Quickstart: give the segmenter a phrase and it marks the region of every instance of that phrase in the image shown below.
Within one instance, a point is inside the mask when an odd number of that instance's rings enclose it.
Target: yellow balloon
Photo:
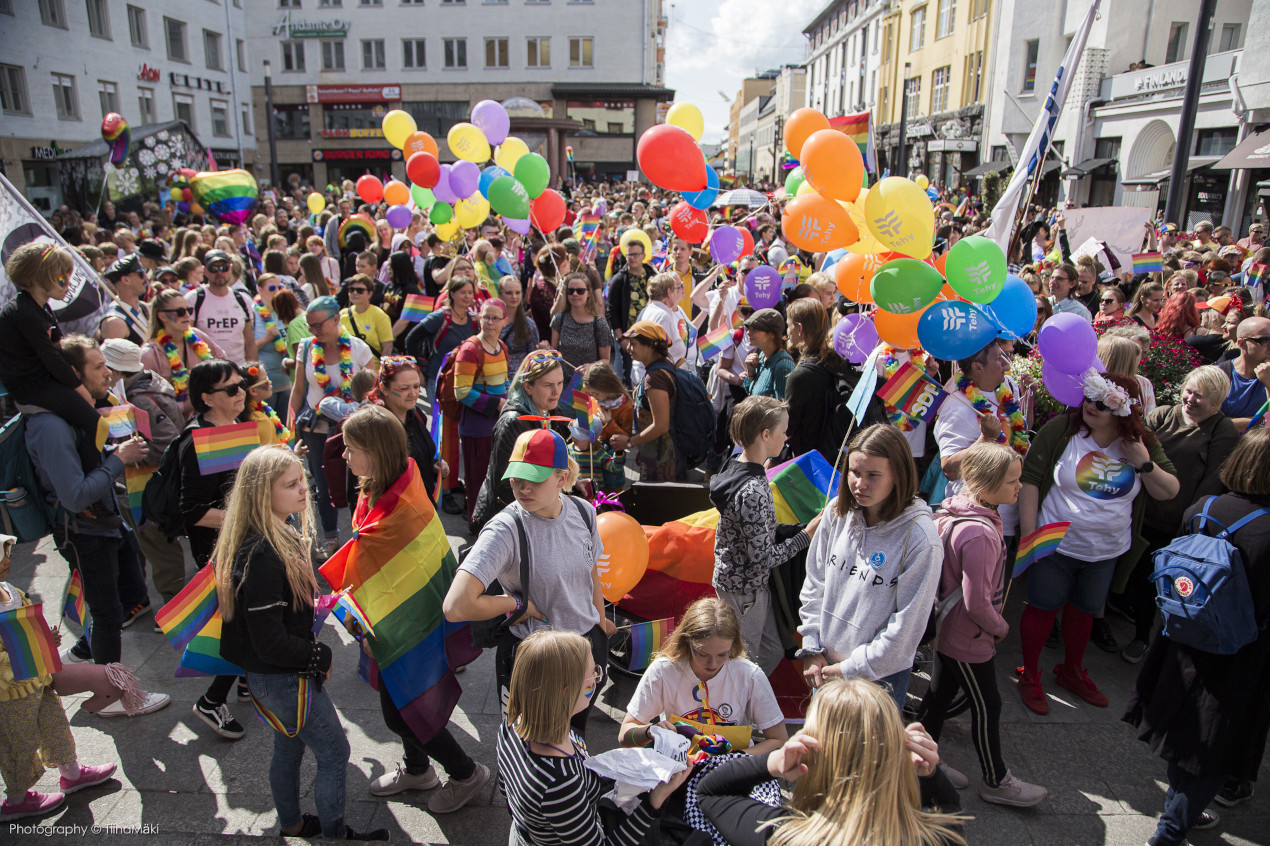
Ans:
[[[623,234],[620,239],[619,246],[624,257],[627,252],[627,247],[632,240],[637,240],[644,246],[644,256],[646,262],[650,260],[653,252],[652,244],[647,234],[641,230],[632,228],[627,230]]]
[[[810,182],[805,181],[799,185],[799,186],[795,193],[795,196],[799,196],[811,193],[815,193],[816,189],[812,186]]]
[[[498,148],[495,157],[496,164],[510,173],[514,173],[515,163],[523,156],[530,152],[526,143],[518,137],[508,136]]]
[[[888,248],[917,259],[924,259],[931,254],[934,234],[934,210],[924,190],[914,182],[903,177],[893,176],[881,180],[871,188],[862,208],[869,231]]]
[[[385,138],[392,146],[401,149],[410,135],[417,130],[416,120],[408,113],[399,109],[394,109],[386,113],[382,120],[382,127]]]
[[[308,208],[313,214],[317,214],[323,211],[326,206],[325,198],[320,194],[316,192],[311,192],[306,199],[306,204]]]
[[[488,200],[477,192],[470,197],[458,200],[454,205],[455,216],[454,220],[464,229],[478,227],[489,216],[491,208]]]
[[[923,174],[920,174],[913,180],[921,189],[926,190],[929,186],[929,181],[927,176]]]
[[[847,211],[849,216],[858,229],[860,236],[857,242],[847,247],[848,252],[863,255],[872,255],[878,253],[889,252],[888,248],[875,238],[869,230],[863,211],[863,206],[869,190],[865,189],[855,202],[838,201],[840,205]]]
[[[666,123],[678,126],[688,132],[695,141],[700,141],[704,131],[704,120],[700,108],[690,103],[677,103],[670,108],[667,114]]]
[[[435,227],[434,231],[437,236],[446,241],[453,239],[459,233],[459,224],[453,219]]]
[[[451,127],[447,135],[447,141],[452,153],[458,158],[480,164],[486,162],[490,157],[490,146],[484,135],[479,128],[470,123],[460,122]]]

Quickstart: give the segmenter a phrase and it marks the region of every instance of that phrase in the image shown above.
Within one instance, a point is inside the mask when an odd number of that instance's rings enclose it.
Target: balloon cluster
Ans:
[[[169,177],[168,183],[170,199],[175,202],[180,213],[188,213],[195,205],[193,201],[193,191],[191,185],[191,178],[197,174],[191,168],[180,168]]]
[[[1097,336],[1091,324],[1080,316],[1069,313],[1059,313],[1046,320],[1038,332],[1037,347],[1042,357],[1042,380],[1047,391],[1057,400],[1069,406],[1079,406],[1084,398],[1084,374],[1091,368],[1100,373],[1106,373],[1106,366],[1097,356]]]
[[[109,147],[110,162],[117,167],[125,161],[130,151],[131,137],[129,124],[121,115],[112,112],[105,115],[101,125],[101,134],[103,139]]]

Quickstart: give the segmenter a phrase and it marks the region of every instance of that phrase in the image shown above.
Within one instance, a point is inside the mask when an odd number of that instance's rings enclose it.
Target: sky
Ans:
[[[807,60],[807,41],[801,31],[829,0],[665,0],[665,10],[669,20],[666,57],[666,86],[676,90],[675,102],[691,102],[701,109],[706,124],[702,142],[717,143],[723,139],[731,102],[738,92],[742,80],[757,71]]]

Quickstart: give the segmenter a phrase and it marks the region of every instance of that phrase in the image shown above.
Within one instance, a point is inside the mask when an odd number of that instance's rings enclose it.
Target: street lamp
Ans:
[[[899,126],[899,144],[897,152],[896,175],[903,176],[907,175],[907,148],[906,138],[907,122],[907,109],[909,93],[909,73],[911,69],[911,62],[904,62],[904,74],[900,121]]]
[[[276,143],[276,135],[272,94],[271,69],[271,64],[270,60],[263,60],[264,72],[264,82],[266,102],[266,119],[268,134],[271,184],[275,192],[279,191],[280,180],[279,176]]]

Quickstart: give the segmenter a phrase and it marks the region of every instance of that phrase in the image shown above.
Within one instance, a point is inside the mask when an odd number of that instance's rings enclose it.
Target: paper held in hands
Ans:
[[[601,777],[611,779],[615,782],[614,790],[607,796],[624,812],[630,814],[638,804],[640,795],[656,787],[687,767],[686,758],[689,740],[675,733],[653,726],[654,748],[617,748],[586,759],[585,766]]]

